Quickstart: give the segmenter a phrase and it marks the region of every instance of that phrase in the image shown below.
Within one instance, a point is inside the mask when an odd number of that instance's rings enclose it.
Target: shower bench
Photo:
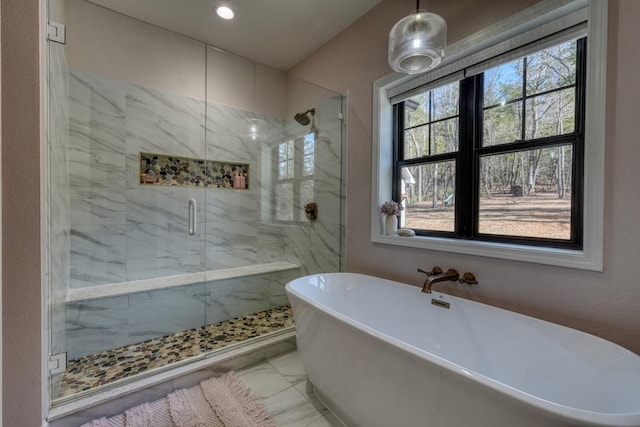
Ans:
[[[68,303],[110,297],[177,287],[204,282],[209,282],[267,274],[299,269],[299,265],[287,262],[274,262],[253,265],[191,273],[146,279],[81,288],[67,289],[64,301]]]

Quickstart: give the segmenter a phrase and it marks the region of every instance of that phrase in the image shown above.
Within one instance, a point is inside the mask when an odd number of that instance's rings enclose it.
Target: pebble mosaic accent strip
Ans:
[[[253,314],[172,334],[166,336],[68,361],[67,370],[63,375],[56,399],[66,397],[141,373],[234,344],[294,326],[293,314],[290,306],[282,306]]]
[[[215,160],[210,160],[140,152],[139,159],[140,183],[167,186],[200,187],[212,187],[228,189],[248,189],[249,164],[237,163],[231,163]]]

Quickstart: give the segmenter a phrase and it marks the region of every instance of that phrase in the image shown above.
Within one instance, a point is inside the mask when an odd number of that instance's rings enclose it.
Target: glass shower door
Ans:
[[[49,252],[50,354],[66,354],[66,369],[51,375],[51,400],[56,404],[87,394],[102,386],[114,386],[136,375],[156,371],[204,354],[204,348],[187,332],[204,324],[205,306],[204,262],[205,256],[205,197],[201,163],[206,161],[204,122],[204,45],[82,0],[49,0],[50,19],[67,26],[66,45],[49,41]],[[183,44],[183,49],[172,49],[172,44]]]
[[[50,19],[67,26],[67,44],[48,42],[49,134],[48,178],[49,224],[49,353],[53,356],[66,354],[67,364],[59,359],[60,373],[50,372],[52,406],[90,393],[206,356],[225,347],[261,337],[292,334],[293,322],[283,285],[302,274],[340,271],[343,239],[342,124],[342,96],[270,69],[83,0],[49,0]],[[294,118],[305,111],[308,123],[301,123]]]
[[[229,174],[227,185],[222,178],[206,188],[206,286],[207,300],[206,323],[211,338],[207,349],[214,351],[252,339],[293,332],[293,319],[284,287],[288,281],[307,273],[341,271],[342,139],[342,95],[289,77],[284,73],[228,54],[213,48],[207,48],[207,81],[206,120],[207,152],[211,161]],[[306,126],[293,119],[297,111],[314,111]],[[305,208],[313,204],[318,210],[318,216],[309,215]],[[241,185],[233,184],[238,173],[246,176]]]

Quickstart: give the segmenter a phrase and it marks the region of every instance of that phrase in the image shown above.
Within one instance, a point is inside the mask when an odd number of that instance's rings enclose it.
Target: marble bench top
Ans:
[[[127,282],[108,284],[83,288],[70,289],[66,291],[65,302],[72,302],[124,295],[155,290],[182,286],[195,283],[216,281],[264,274],[297,269],[299,265],[287,262],[274,262],[269,263],[215,270],[146,279]]]

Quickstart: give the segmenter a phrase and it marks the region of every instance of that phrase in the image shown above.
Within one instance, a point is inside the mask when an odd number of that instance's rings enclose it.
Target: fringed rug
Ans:
[[[86,423],[81,427],[278,427],[262,402],[254,396],[248,388],[234,376],[233,372],[229,372],[221,377],[204,380],[199,385],[186,389],[177,390],[166,397],[152,402],[139,405],[111,418],[102,418]]]

